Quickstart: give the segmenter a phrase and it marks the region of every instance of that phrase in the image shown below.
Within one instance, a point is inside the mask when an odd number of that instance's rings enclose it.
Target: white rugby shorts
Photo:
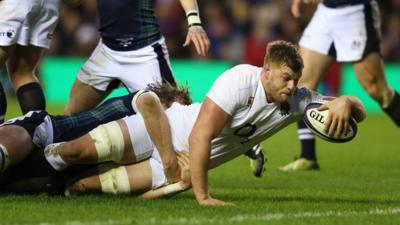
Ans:
[[[161,82],[164,77],[167,81],[169,79],[163,76],[166,74],[171,73],[170,62],[164,38],[163,37],[156,42],[150,45],[137,50],[127,51],[116,51],[109,48],[100,41],[90,57],[85,63],[78,74],[78,79],[82,82],[91,86],[99,90],[104,91],[114,88],[110,86],[116,80],[121,82],[131,92],[141,90],[147,87],[147,84]],[[160,49],[160,52],[156,52],[153,45],[158,45]],[[160,64],[160,60],[164,60],[164,68]],[[169,70],[166,72],[162,70]]]
[[[32,45],[44,48],[49,48],[53,33],[58,21],[59,14],[60,0],[2,0],[0,3],[0,46],[10,46],[15,44],[24,45],[22,46]]]
[[[320,3],[318,7],[303,34],[299,43],[301,47],[309,49],[325,55],[329,55],[335,57],[338,62],[352,62],[360,60],[367,54],[371,52],[379,51],[379,44],[381,36],[380,29],[379,9],[376,1],[371,1],[370,3],[354,5],[350,5],[336,8],[329,8]]]

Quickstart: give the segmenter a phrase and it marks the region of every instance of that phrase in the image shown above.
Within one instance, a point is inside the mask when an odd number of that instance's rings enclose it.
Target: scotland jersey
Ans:
[[[97,2],[100,19],[100,31],[103,43],[108,47],[114,50],[121,51],[129,51],[138,49],[144,47],[153,43],[160,39],[161,35],[154,12],[154,0],[117,0],[113,1],[107,0],[98,0]]]

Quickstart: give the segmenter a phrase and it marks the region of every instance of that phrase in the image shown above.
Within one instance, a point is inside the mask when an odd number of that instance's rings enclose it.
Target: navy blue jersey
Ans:
[[[158,40],[161,36],[158,23],[154,13],[154,0],[97,0],[100,20],[100,26],[99,30],[104,44],[113,50],[122,51],[126,51],[135,50],[146,46]]]
[[[370,2],[370,0],[324,0],[323,3],[326,6],[331,8],[342,7],[352,5],[362,4]]]

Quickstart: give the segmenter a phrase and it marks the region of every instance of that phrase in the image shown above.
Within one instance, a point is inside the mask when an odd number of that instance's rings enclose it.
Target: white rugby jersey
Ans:
[[[294,94],[290,99],[289,106],[285,109],[278,104],[274,103],[268,103],[264,89],[261,82],[261,76],[262,68],[249,65],[239,65],[223,73],[214,83],[207,95],[215,103],[231,116],[231,118],[222,130],[221,134],[212,141],[210,168],[213,168],[238,156],[244,153],[255,145],[268,138],[281,129],[292,123],[301,119],[306,105],[311,102],[324,102],[322,96],[304,88],[296,90]],[[189,146],[188,141],[190,133],[193,127],[202,104],[198,103],[187,106],[174,103],[166,112],[170,125],[173,143],[175,150],[188,150]],[[135,130],[139,131],[131,118],[131,121],[126,121],[130,126],[132,140],[143,145],[142,141],[149,142],[150,138],[145,139],[132,136]],[[142,120],[140,115],[133,115],[134,120]],[[148,147],[154,148],[153,143],[148,143]]]

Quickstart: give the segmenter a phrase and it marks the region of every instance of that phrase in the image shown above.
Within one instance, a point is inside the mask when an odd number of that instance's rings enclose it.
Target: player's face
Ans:
[[[297,86],[300,75],[295,73],[288,67],[284,65],[272,64],[268,67],[264,68],[265,78],[265,85],[264,85],[267,96],[269,102],[282,103],[287,102],[288,100],[293,94]]]

